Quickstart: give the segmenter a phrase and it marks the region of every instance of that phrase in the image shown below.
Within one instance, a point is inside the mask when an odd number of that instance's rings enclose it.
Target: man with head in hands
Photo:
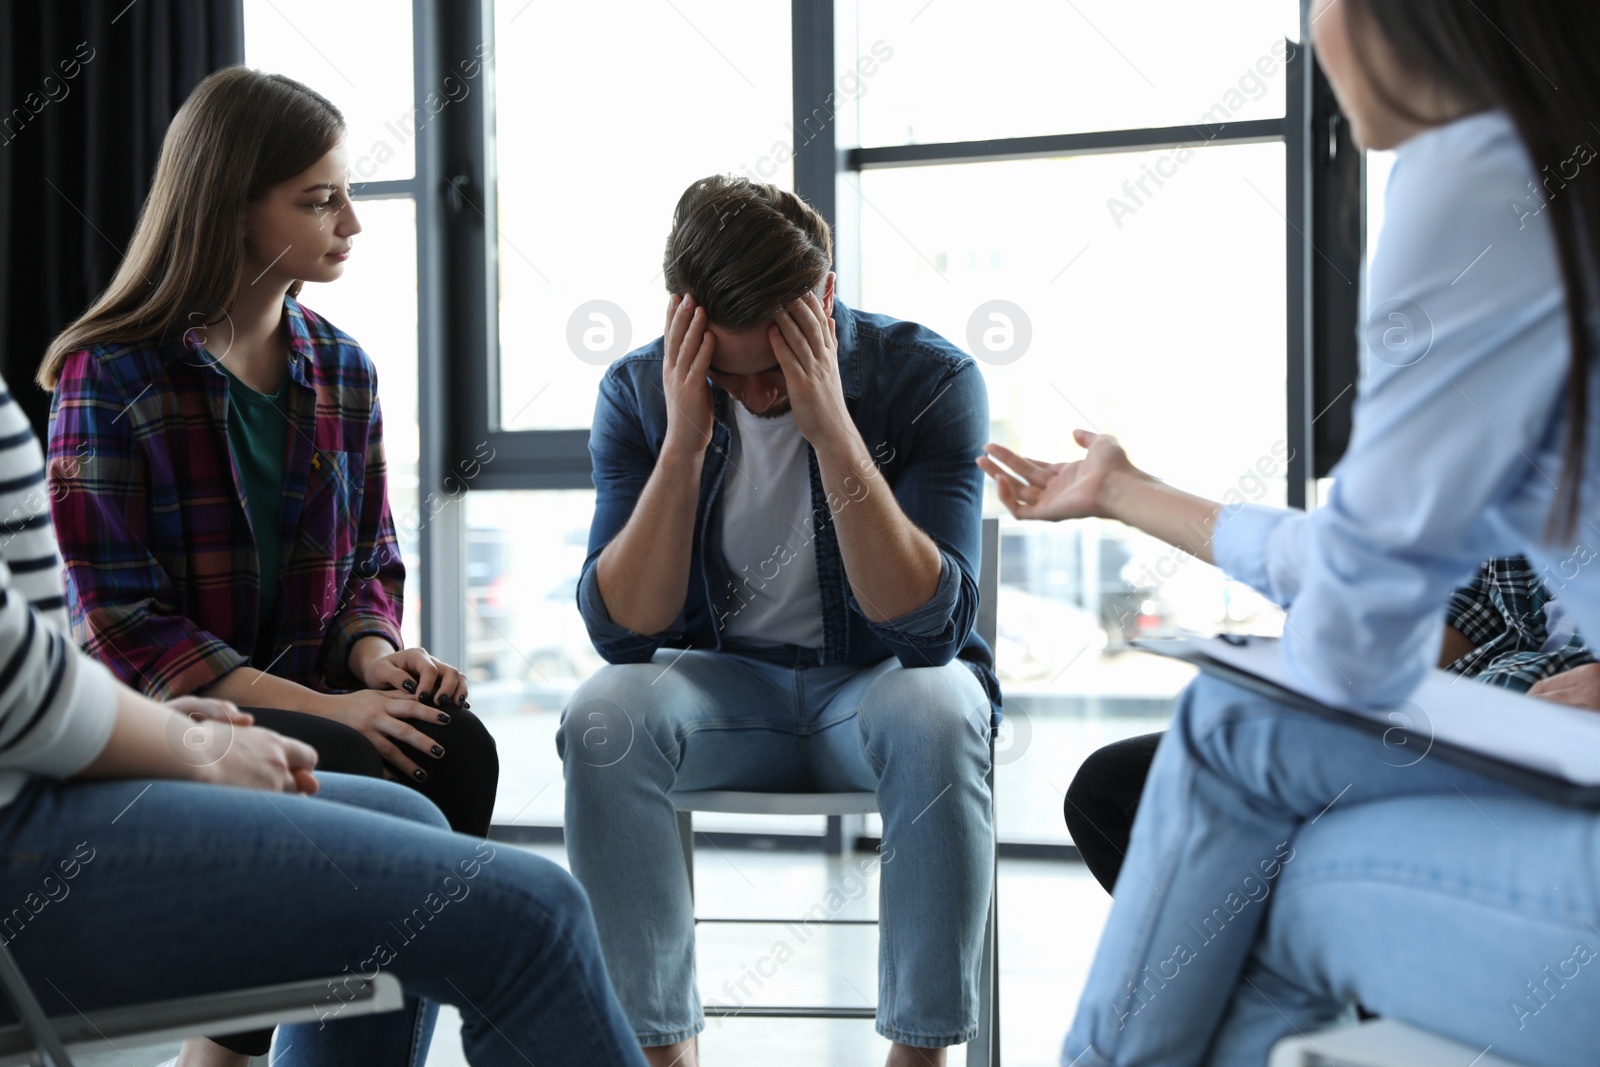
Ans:
[[[692,906],[670,790],[876,791],[882,813],[880,950],[877,1031],[893,1042],[888,1064],[944,1064],[944,1049],[975,1036],[981,939],[989,903],[993,830],[986,774],[999,694],[991,652],[976,632],[983,479],[974,462],[989,434],[986,388],[974,360],[925,327],[847,308],[836,296],[828,223],[794,194],[738,177],[716,176],[693,182],[677,204],[664,260],[668,302],[664,336],[616,361],[602,379],[590,439],[597,503],[577,599],[592,641],[608,663],[571,697],[557,738],[566,774],[566,840],[573,870],[591,897],[609,970],[649,1061],[693,1067],[703,1016],[695,975]],[[737,1005],[761,1000],[760,988],[803,948],[798,934],[785,936],[724,990]]]

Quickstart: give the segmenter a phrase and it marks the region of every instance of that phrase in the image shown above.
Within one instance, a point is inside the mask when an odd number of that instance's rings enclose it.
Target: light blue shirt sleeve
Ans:
[[[1212,550],[1219,567],[1288,609],[1282,646],[1289,670],[1315,696],[1373,706],[1390,706],[1407,696],[1438,658],[1447,597],[1485,557],[1519,550],[1487,513],[1532,482],[1548,497],[1560,474],[1547,460],[1559,426],[1568,355],[1565,303],[1547,214],[1527,210],[1532,168],[1504,115],[1488,111],[1420,134],[1400,147],[1386,195],[1386,221],[1372,265],[1360,341],[1362,364],[1351,439],[1324,507],[1308,513],[1247,505],[1226,509],[1217,520]]]

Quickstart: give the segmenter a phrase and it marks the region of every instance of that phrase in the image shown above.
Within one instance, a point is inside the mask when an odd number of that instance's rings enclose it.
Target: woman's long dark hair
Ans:
[[[1474,106],[1501,110],[1511,119],[1538,175],[1557,172],[1579,147],[1600,143],[1600,33],[1600,4],[1585,0],[1337,0],[1346,5],[1354,53],[1372,75],[1360,45],[1366,31],[1376,29],[1403,65],[1441,85],[1449,94]],[[1571,354],[1566,389],[1567,432],[1563,447],[1561,486],[1546,529],[1547,539],[1571,537],[1579,517],[1593,342],[1588,325],[1597,289],[1593,271],[1600,262],[1600,172],[1569,178],[1547,201],[1567,304]],[[1385,91],[1380,77],[1368,77],[1388,105],[1414,121],[1430,122]]]

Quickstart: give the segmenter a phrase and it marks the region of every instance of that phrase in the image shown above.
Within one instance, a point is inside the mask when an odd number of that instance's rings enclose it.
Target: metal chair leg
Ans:
[[[72,1062],[40,1004],[33,993],[14,958],[4,944],[0,944],[0,982],[3,986],[5,995],[40,1054],[42,1067],[72,1067]]]
[[[994,796],[994,737],[990,735],[990,765],[985,777],[990,791],[991,805],[991,823],[994,845],[991,861],[991,897],[986,919],[980,968],[978,1033],[967,1047],[967,1067],[1000,1067],[1000,997],[998,936],[998,828]]]

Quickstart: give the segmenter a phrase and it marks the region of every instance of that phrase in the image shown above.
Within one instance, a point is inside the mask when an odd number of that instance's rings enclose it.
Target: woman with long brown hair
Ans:
[[[998,481],[1001,500],[1019,518],[1113,517],[1215,563],[1288,609],[1280,651],[1299,687],[1330,703],[1386,709],[1405,699],[1439,657],[1447,597],[1486,557],[1519,554],[1567,578],[1561,595],[1581,634],[1600,636],[1600,429],[1591,415],[1600,391],[1593,357],[1600,306],[1600,66],[1600,7],[1563,0],[1311,0],[1309,15],[1316,51],[1361,147],[1396,150],[1382,230],[1366,281],[1363,366],[1351,440],[1325,505],[1309,513],[1201,500],[1142,473],[1112,437],[1077,431],[1082,460],[1045,464],[991,445],[979,464]],[[1147,779],[1104,934],[1060,1062],[1081,1067],[1264,1064],[1276,1039],[1352,1016],[1356,1004],[1519,1062],[1549,1066],[1594,1063],[1600,1043],[1600,983],[1586,970],[1600,953],[1600,881],[1594,813],[1563,808],[1414,746],[1402,754],[1356,726],[1312,716],[1206,675],[1185,690]],[[1415,727],[1449,708],[1412,710]]]
[[[251,707],[256,723],[315,746],[323,769],[400,780],[436,802],[454,830],[482,838],[488,831],[499,770],[493,740],[468,707],[464,674],[400,638],[403,568],[387,498],[381,412],[373,363],[354,340],[297,301],[303,284],[338,279],[361,228],[350,195],[342,116],[328,100],[290,78],[230,67],[199,84],[169,128],[148,199],[121,267],[106,292],[50,345],[37,378],[53,394],[49,450],[52,510],[66,567],[66,591],[75,637],[124,682],[159,700],[194,693]],[[265,1034],[228,1042],[238,1055],[192,1050],[189,1062],[227,1063],[264,1050]]]

